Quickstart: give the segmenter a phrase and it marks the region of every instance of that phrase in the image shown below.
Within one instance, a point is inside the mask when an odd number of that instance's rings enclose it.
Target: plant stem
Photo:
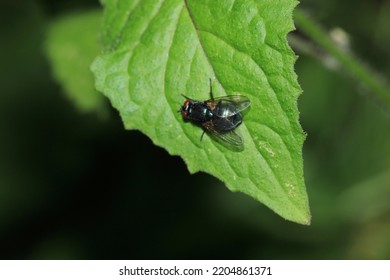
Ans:
[[[383,81],[368,68],[349,52],[339,47],[318,24],[313,21],[312,19],[299,9],[296,9],[294,14],[295,22],[298,28],[315,42],[319,45],[338,61],[350,74],[367,88],[369,92],[373,94],[373,95],[381,105],[390,108],[390,89],[387,84]]]

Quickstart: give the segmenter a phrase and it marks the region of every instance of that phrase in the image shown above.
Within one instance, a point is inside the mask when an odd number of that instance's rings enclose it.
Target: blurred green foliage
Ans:
[[[65,14],[98,8],[97,1],[10,1],[1,3],[0,91],[0,256],[4,259],[123,259],[195,258],[318,259],[390,259],[390,211],[389,207],[390,171],[390,117],[361,87],[359,83],[341,71],[329,70],[321,61],[301,53],[296,68],[304,94],[298,99],[302,125],[308,134],[304,149],[305,176],[312,209],[312,226],[306,227],[286,222],[257,202],[243,195],[231,193],[223,187],[221,182],[205,174],[190,175],[180,158],[170,156],[138,132],[125,132],[115,110],[111,110],[107,119],[98,118],[94,113],[80,113],[64,94],[63,88],[53,77],[48,59],[44,54],[46,35],[53,21]],[[387,23],[390,17],[390,3],[386,1],[322,1],[306,0],[300,6],[327,29],[340,27],[349,33],[351,50],[383,79],[387,81],[390,74],[390,27]]]
[[[100,46],[98,37],[102,13],[100,9],[80,13],[71,13],[54,21],[49,24],[49,29],[47,33],[46,50],[47,54],[52,65],[53,74],[64,88],[65,93],[69,94],[69,97],[81,111],[90,112],[94,111],[103,116],[105,112],[104,104],[104,96],[98,93],[94,86],[94,79],[90,70],[90,66],[93,60],[100,52]]]

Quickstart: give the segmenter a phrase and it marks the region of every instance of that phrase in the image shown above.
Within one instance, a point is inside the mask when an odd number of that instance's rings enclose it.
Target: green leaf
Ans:
[[[72,14],[62,17],[51,24],[47,34],[46,51],[52,65],[53,72],[55,77],[61,84],[69,97],[81,111],[88,112],[95,111],[104,115],[105,109],[104,96],[97,92],[94,86],[94,78],[89,68],[94,58],[99,54],[100,48],[97,38],[98,38],[100,23],[102,12],[100,11],[91,11],[79,14]]]
[[[137,129],[149,136],[156,145],[163,147],[172,155],[181,155],[191,172],[204,171],[222,180],[230,190],[246,193],[264,204],[286,219],[304,224],[310,224],[310,214],[303,176],[302,157],[302,145],[305,137],[298,120],[297,99],[301,92],[293,67],[296,58],[287,43],[286,34],[293,29],[292,12],[298,1],[292,0],[271,1],[259,0],[253,1],[199,0],[128,0],[124,1],[104,0],[105,10],[102,34],[105,52],[96,58],[92,66],[98,90],[104,93],[119,112],[127,129]],[[213,91],[215,96],[238,94],[248,96],[251,100],[251,108],[244,113],[244,122],[237,130],[246,142],[242,152],[232,149],[207,136],[200,141],[202,130],[193,124],[184,122],[178,110],[184,101],[182,94],[197,100],[209,99],[209,78],[213,78]]]

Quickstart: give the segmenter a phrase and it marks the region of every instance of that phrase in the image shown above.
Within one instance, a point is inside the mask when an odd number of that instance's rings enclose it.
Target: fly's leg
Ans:
[[[212,101],[214,99],[212,89],[212,80],[213,79],[209,78],[210,90],[210,95]]]

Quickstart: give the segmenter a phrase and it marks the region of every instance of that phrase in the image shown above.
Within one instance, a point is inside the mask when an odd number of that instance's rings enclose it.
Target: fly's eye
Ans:
[[[183,105],[181,109],[182,116],[183,118],[187,118],[188,116],[189,110],[189,106],[190,100],[186,100]]]
[[[184,108],[187,110],[189,106],[190,100],[186,100],[183,105],[183,109]]]

